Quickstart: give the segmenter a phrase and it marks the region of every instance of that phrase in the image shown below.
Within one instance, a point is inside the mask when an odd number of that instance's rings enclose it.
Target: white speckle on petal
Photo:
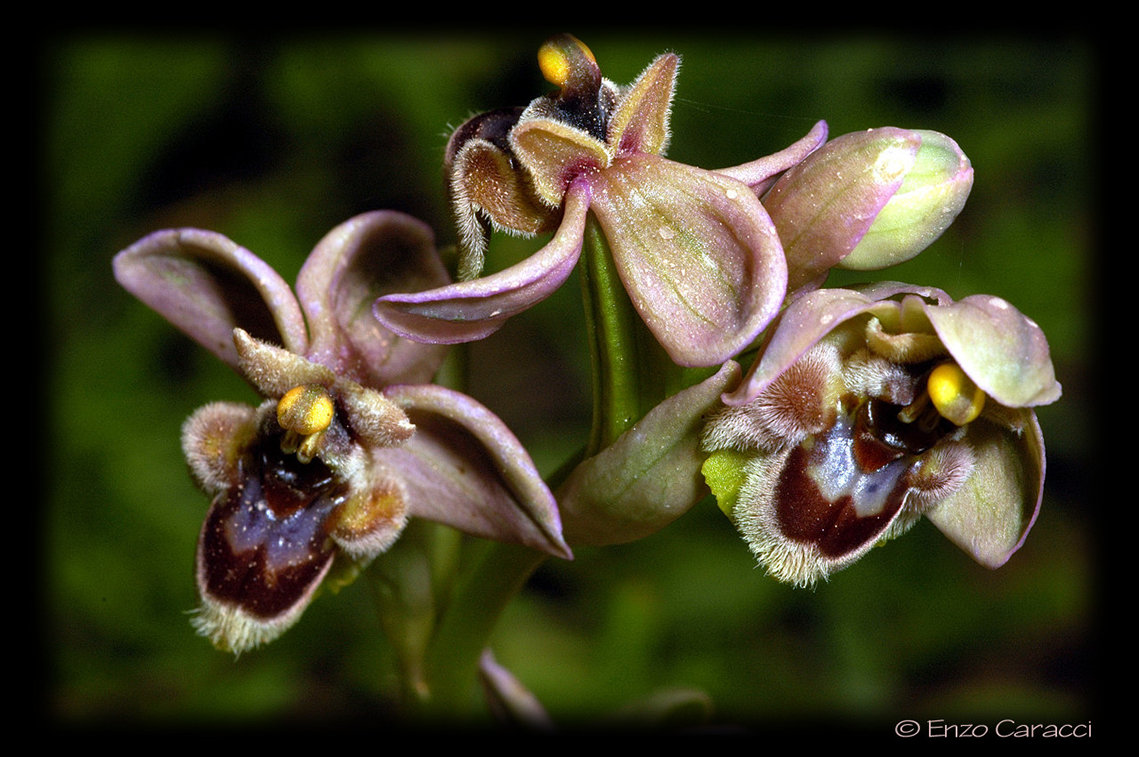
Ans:
[[[875,163],[873,169],[876,180],[888,183],[903,175],[909,168],[913,161],[912,153],[906,147],[891,147],[882,151]]]
[[[1009,303],[1001,298],[993,296],[989,300],[989,304],[995,308],[1002,310],[1005,310],[1009,308]]]
[[[662,239],[666,239],[667,240],[673,238],[677,232],[674,228],[667,226],[662,226],[658,228],[658,233]]]

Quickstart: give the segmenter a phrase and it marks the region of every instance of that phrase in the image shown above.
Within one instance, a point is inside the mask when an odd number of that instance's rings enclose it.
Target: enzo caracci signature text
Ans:
[[[1092,737],[1092,723],[1023,723],[1009,718],[1001,720],[994,725],[963,723],[950,723],[941,719],[934,719],[926,722],[925,735],[931,738],[983,738],[991,735],[1000,738],[1036,738],[1083,739]],[[896,728],[898,735],[905,737],[916,735],[922,731],[915,721],[902,721]]]

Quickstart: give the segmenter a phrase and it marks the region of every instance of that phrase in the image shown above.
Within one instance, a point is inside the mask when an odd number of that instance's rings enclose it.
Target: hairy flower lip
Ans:
[[[243,436],[242,449],[229,452],[234,458],[225,484],[218,489],[203,520],[195,553],[195,575],[201,602],[191,624],[218,648],[239,653],[271,641],[297,622],[333,565],[337,550],[324,533],[324,525],[335,511],[336,503],[327,487],[299,484],[306,471],[328,468],[291,461],[291,466],[300,476],[286,487],[273,487],[272,473],[263,467],[268,455],[275,458],[274,466],[287,459],[271,440],[263,440],[257,431]],[[217,403],[203,407],[187,421],[184,437],[189,458],[195,443],[210,442],[200,434],[211,426],[210,416],[220,410],[227,414],[240,408],[250,423],[260,427],[262,418],[274,410],[271,401],[258,408]],[[287,510],[278,508],[278,504],[287,504]]]

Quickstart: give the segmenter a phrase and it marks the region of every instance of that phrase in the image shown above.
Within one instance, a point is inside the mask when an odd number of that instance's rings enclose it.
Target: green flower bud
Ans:
[[[854,270],[873,270],[901,263],[917,255],[939,237],[957,216],[963,207],[972,187],[973,171],[970,161],[951,138],[937,132],[917,130],[921,143],[914,162],[897,191],[882,209],[866,233],[851,252],[839,263],[839,267]]]
[[[785,173],[762,200],[776,226],[788,262],[788,290],[818,286],[832,267],[860,270],[880,269],[912,258],[934,241],[961,211],[973,183],[970,162],[950,138],[935,132],[884,127],[842,135],[828,142]]]

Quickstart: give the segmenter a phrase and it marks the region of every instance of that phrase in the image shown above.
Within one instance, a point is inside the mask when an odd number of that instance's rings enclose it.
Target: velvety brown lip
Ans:
[[[241,466],[241,482],[214,501],[205,521],[199,541],[199,571],[204,591],[219,602],[240,607],[249,615],[263,619],[279,617],[302,600],[323,576],[335,555],[324,524],[340,499],[332,495],[333,481],[323,464],[302,465],[270,452],[255,463],[251,461]]]
[[[781,475],[775,494],[777,521],[782,533],[791,540],[815,544],[826,558],[837,558],[850,553],[882,533],[888,526],[904,503],[908,487],[906,475],[899,476],[887,500],[887,505],[880,513],[866,517],[859,517],[848,494],[833,501],[826,499],[806,471],[810,461],[809,451],[798,446],[791,454]]]

